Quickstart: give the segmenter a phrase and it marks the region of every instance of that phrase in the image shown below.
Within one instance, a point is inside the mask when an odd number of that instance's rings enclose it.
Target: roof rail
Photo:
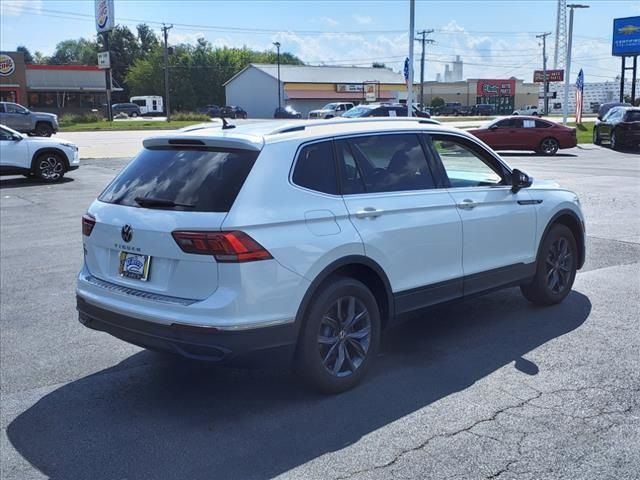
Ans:
[[[307,130],[307,128],[314,127],[341,124],[366,123],[387,122],[403,122],[412,121],[421,124],[427,124],[440,125],[440,121],[422,117],[373,117],[357,118],[335,117],[330,119],[307,121],[303,124],[297,123],[286,124],[270,132],[269,135],[273,135]]]

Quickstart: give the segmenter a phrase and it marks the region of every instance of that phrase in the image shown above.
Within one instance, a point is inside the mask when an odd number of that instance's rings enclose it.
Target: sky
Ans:
[[[281,50],[293,53],[309,64],[370,66],[372,62],[381,62],[397,71],[401,71],[403,62],[409,51],[409,0],[370,1],[324,0],[255,1],[191,0],[115,0],[115,22],[131,26],[145,22],[157,31],[163,22],[174,25],[169,35],[169,43],[195,42],[197,38],[204,37],[215,46],[247,47],[259,50],[273,49],[273,42],[281,42]],[[429,36],[435,43],[427,46],[425,80],[434,80],[437,73],[444,73],[444,65],[460,55],[464,63],[464,78],[505,78],[514,76],[531,82],[533,69],[542,67],[542,45],[536,34],[552,32],[547,38],[548,68],[553,68],[557,0],[416,0],[415,31],[434,29]],[[0,50],[14,50],[19,45],[25,45],[33,52],[52,53],[58,41],[95,36],[94,0],[0,0]],[[611,56],[612,20],[617,17],[640,16],[640,1],[622,0],[580,0],[591,7],[575,11],[571,75],[583,68],[587,83],[613,79],[620,72],[620,59]],[[414,42],[415,76],[419,78],[420,42]]]

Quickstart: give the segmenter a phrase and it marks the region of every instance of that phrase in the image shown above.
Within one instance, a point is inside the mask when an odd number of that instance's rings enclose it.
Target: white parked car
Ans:
[[[55,182],[61,180],[66,172],[77,169],[79,165],[79,155],[78,148],[75,144],[58,138],[30,137],[0,124],[0,175],[24,175],[28,177],[33,176],[45,182]]]
[[[537,105],[526,105],[522,107],[522,108],[514,110],[513,115],[539,116],[539,109]]]
[[[340,116],[355,106],[353,103],[345,102],[333,102],[335,103],[330,103],[324,106],[322,109],[309,111],[308,119],[317,119],[321,118],[328,119]]]
[[[77,281],[77,306],[81,323],[134,344],[194,358],[222,362],[258,352],[272,356],[277,351],[287,351],[303,379],[322,392],[340,392],[360,382],[374,360],[382,334],[403,313],[505,287],[519,286],[527,299],[539,305],[557,304],[569,294],[577,271],[585,260],[585,226],[577,195],[548,182],[534,181],[523,172],[511,168],[480,140],[460,130],[406,117],[296,122],[267,122],[224,129],[218,125],[189,132],[171,132],[145,140],[143,150],[105,189],[83,217],[84,262]]]

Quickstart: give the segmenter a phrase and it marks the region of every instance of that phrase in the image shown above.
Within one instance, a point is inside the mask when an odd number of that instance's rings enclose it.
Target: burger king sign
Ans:
[[[0,54],[0,76],[8,76],[14,73],[16,67],[13,58],[5,54]]]
[[[98,33],[111,31],[114,26],[114,4],[113,0],[95,0],[95,11],[96,29]]]

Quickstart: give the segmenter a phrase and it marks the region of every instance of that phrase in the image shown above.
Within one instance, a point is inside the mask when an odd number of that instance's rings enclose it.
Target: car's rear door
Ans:
[[[462,234],[461,221],[453,200],[446,190],[437,188],[440,184],[427,161],[419,133],[407,132],[357,136],[336,141],[336,150],[342,174],[342,193],[351,221],[362,238],[366,255],[380,265],[387,275],[396,298],[396,308],[399,313],[460,296],[462,292]]]
[[[503,284],[505,279],[514,278],[530,270],[535,260],[536,214],[536,202],[525,188],[515,193],[511,190],[510,173],[486,150],[474,142],[459,135],[441,133],[430,137],[432,147],[431,151],[447,177],[449,184],[446,190],[454,200],[462,220],[463,236],[463,267],[465,279],[465,295]]]

